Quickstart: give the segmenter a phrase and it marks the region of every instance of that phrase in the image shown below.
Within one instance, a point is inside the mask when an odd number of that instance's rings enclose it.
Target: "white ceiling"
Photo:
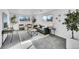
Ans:
[[[26,15],[37,14],[43,14],[54,10],[56,9],[8,9],[11,14],[22,14]]]

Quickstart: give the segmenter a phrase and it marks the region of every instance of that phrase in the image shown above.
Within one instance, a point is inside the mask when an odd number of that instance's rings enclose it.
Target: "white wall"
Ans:
[[[57,35],[64,38],[71,38],[71,31],[69,31],[71,30],[67,31],[66,26],[61,23],[63,23],[65,18],[66,18],[66,15],[64,14],[67,14],[69,9],[59,9],[53,12],[54,20],[58,20],[57,21],[55,24],[56,31],[56,35]],[[75,38],[79,39],[79,32],[75,32],[74,30],[74,34]],[[71,9],[71,11],[74,11],[74,9]],[[57,15],[62,15],[60,17]],[[58,17],[58,19],[55,18]]]
[[[64,21],[65,16],[66,18],[65,14],[69,11],[65,9],[60,9],[58,10],[57,10],[53,12],[54,14],[54,20],[58,20],[57,21],[55,24],[56,31],[56,35],[57,35],[64,38],[70,37],[70,35],[68,31],[66,29],[65,25],[62,24]],[[58,19],[56,19],[57,16]],[[62,16],[59,16],[60,15]]]

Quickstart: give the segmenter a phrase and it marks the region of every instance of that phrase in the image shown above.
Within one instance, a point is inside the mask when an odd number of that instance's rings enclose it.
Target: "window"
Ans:
[[[24,16],[19,16],[19,20],[22,21],[30,21],[30,17]]]
[[[46,21],[53,21],[53,17],[50,15],[48,16],[43,16],[43,20]]]
[[[3,28],[7,28],[8,26],[7,22],[8,22],[7,16],[4,12],[2,15],[3,23]]]

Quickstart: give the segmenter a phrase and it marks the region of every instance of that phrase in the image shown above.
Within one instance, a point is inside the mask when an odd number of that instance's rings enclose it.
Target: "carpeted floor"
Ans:
[[[66,49],[66,39],[61,38],[57,36],[49,35],[46,37],[42,38],[38,40],[36,40],[32,42],[34,46],[38,49]]]
[[[16,30],[15,33],[14,31],[12,36],[12,33],[10,33],[8,35],[8,37],[7,37],[5,42],[3,43],[2,48],[3,49],[8,49],[12,47],[12,48],[17,49],[17,48],[19,49],[23,48],[21,49],[66,49],[66,39],[61,38],[57,36],[50,35],[46,35],[48,36],[38,33],[39,35],[36,36],[36,38],[31,37],[26,31],[19,31],[17,32]],[[35,37],[35,36],[34,35],[34,37]],[[45,36],[45,37],[44,38],[44,36]],[[40,39],[40,37],[41,37],[41,38]],[[24,44],[24,42],[25,42],[25,43]],[[22,45],[22,43],[23,43],[23,44]],[[13,47],[14,46],[16,47]]]
[[[25,33],[28,33],[24,31],[25,32],[21,31],[17,32],[19,31],[16,31],[12,32],[14,33],[8,33],[8,35],[5,42],[3,44],[1,48],[5,49],[8,48],[9,48],[17,44],[21,45],[21,42],[24,41],[25,41],[31,38],[31,36]],[[21,39],[20,40],[20,38],[21,38]]]

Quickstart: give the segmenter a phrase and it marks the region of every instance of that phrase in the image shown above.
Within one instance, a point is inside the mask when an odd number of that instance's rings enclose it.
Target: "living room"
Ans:
[[[9,15],[8,16],[9,18],[7,22],[8,27],[2,29],[3,32],[11,31],[12,33],[12,30],[16,31],[23,30],[27,30],[27,25],[28,25],[32,26],[33,22],[32,23],[32,19],[36,19],[35,25],[38,27],[42,27],[38,29],[38,31],[44,34],[49,34],[49,29],[46,27],[52,27],[53,25],[52,17],[53,19],[52,15],[46,15],[46,13],[43,17],[42,13],[43,15],[46,11],[46,10],[41,13],[42,14],[39,13],[35,14],[36,12],[36,11],[34,12],[35,11],[32,12],[31,10],[29,14],[27,13],[28,14],[23,14],[22,10],[19,10],[19,12],[16,10],[1,10],[6,14],[4,11],[8,12]],[[4,37],[2,41],[5,42],[6,40],[7,34],[6,34],[2,36],[4,36]],[[17,18],[14,20],[17,20],[13,22],[15,23],[13,23],[9,20],[13,18]],[[38,12],[43,11],[41,10],[37,10],[37,13]],[[20,18],[28,18],[24,20]],[[46,30],[47,31],[42,30],[44,27]],[[29,10],[24,10],[28,12],[29,12]],[[50,18],[48,20],[45,18]],[[48,10],[49,13],[51,10]],[[16,13],[17,13],[17,14],[16,15]]]
[[[21,42],[23,40],[21,39],[20,41],[22,45],[23,44],[25,43],[23,42],[27,43],[25,42],[29,41],[34,38],[35,39],[33,40],[37,40],[35,38],[39,38],[38,39],[42,37],[47,37],[45,38],[42,39],[35,42],[36,41],[31,42],[23,46],[23,47],[27,49],[27,48],[30,49],[30,47],[33,48],[30,46],[34,45],[36,45],[32,47],[35,48],[42,49],[49,49],[53,48],[58,49],[56,48],[60,49],[73,48],[79,48],[78,46],[79,44],[77,40],[75,41],[69,40],[71,41],[67,40],[71,38],[71,31],[67,31],[66,26],[62,24],[64,22],[64,18],[66,18],[65,14],[68,13],[69,9],[3,9],[1,10],[0,11],[0,20],[1,18],[0,22],[1,22],[0,24],[3,26],[0,26],[0,30],[1,34],[0,37],[2,40],[0,42],[0,46],[1,46],[5,45],[4,46],[9,44],[10,43],[6,44],[8,43],[5,44],[6,41],[8,41],[7,36],[11,36],[10,37],[13,35],[17,36],[15,35],[17,35],[16,33],[18,32],[20,36],[19,37],[23,38],[25,41]],[[14,48],[11,46],[14,46],[18,44],[19,42],[18,40],[15,45],[15,41],[17,41],[17,39],[15,39],[13,45],[12,45],[8,48]],[[78,32],[75,32],[75,36],[74,34],[75,38],[79,39],[78,38]],[[28,35],[26,34],[22,34],[26,32],[29,32],[30,35],[26,36],[23,35]],[[54,36],[52,37],[54,38],[50,38],[50,37],[47,39],[46,39],[49,36]],[[29,37],[31,34],[31,38],[27,39],[27,37]],[[8,26],[4,26],[4,24],[5,23]],[[57,40],[55,41],[57,42],[51,40],[53,39]],[[45,39],[48,41],[46,41],[44,42],[44,39]],[[71,11],[75,11],[73,10],[75,9],[71,10]],[[42,46],[41,44],[43,44],[43,48]],[[15,49],[18,48],[17,46]],[[3,24],[3,19],[4,21],[4,22]],[[12,39],[9,40],[12,41]],[[49,42],[50,42],[51,43],[46,43]],[[72,45],[75,44],[74,46]],[[7,17],[7,21],[6,19]],[[24,38],[25,36],[26,38]],[[49,41],[47,40],[49,39]],[[53,43],[55,42],[55,44]],[[7,46],[6,47],[7,49]],[[29,47],[26,47],[27,46]]]

